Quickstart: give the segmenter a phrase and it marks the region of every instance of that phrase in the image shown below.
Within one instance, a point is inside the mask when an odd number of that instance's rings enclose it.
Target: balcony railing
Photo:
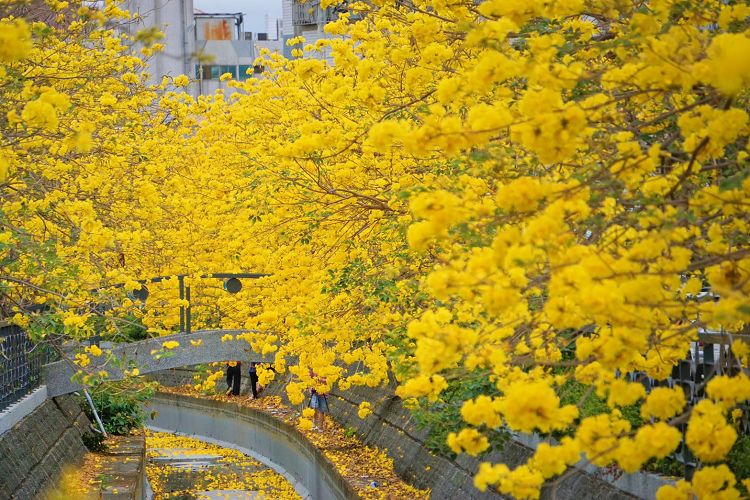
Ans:
[[[295,1],[293,4],[293,25],[297,26],[306,25],[315,25],[322,21],[323,13],[319,1],[313,2],[307,2],[302,4]]]
[[[293,11],[292,22],[294,26],[298,26],[324,24],[334,21],[338,18],[339,12],[336,7],[331,7],[324,9],[320,7],[320,1],[310,1],[303,4],[296,1],[293,4]]]

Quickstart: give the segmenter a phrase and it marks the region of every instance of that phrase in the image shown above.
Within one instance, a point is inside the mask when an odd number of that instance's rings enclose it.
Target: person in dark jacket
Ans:
[[[258,381],[257,368],[258,362],[251,362],[250,365],[249,372],[252,394],[253,399],[258,399],[258,390],[257,385]]]
[[[227,366],[226,375],[227,379],[226,379],[228,388],[226,393],[229,394],[230,390],[232,395],[236,396],[240,394],[241,374],[241,363],[238,361],[228,362]]]

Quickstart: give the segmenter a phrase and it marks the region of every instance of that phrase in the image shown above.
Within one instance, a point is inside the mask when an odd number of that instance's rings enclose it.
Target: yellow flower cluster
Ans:
[[[684,393],[681,387],[670,388],[662,387],[658,387],[652,390],[641,407],[641,415],[645,418],[656,418],[662,420],[666,420],[676,415],[684,409],[686,403]]]
[[[297,426],[298,428],[303,431],[308,431],[312,430],[313,426],[313,422],[311,418],[307,417],[301,417],[298,419]]]
[[[505,395],[498,408],[508,425],[512,429],[530,433],[536,430],[547,433],[553,430],[566,429],[578,415],[578,408],[574,405],[560,406],[559,398],[551,387],[541,382],[515,383],[506,390]]]
[[[92,345],[85,348],[85,351],[90,354],[97,357],[102,355],[103,352],[99,346],[95,345]]]
[[[372,410],[371,403],[366,401],[365,401],[361,403],[360,404],[358,408],[358,416],[360,419],[364,419],[371,414],[372,414]]]
[[[741,499],[740,491],[736,488],[737,482],[734,475],[727,466],[722,464],[718,466],[708,466],[701,469],[694,474],[692,483],[682,480],[678,481],[675,486],[668,485],[661,488],[657,494],[657,500],[680,500],[696,498]],[[746,488],[750,484],[749,480],[743,481]]]
[[[686,442],[698,458],[709,463],[716,462],[725,457],[737,439],[737,432],[727,421],[724,409],[720,406],[708,400],[703,400],[697,403],[692,411],[686,434]]]
[[[75,364],[83,368],[89,365],[91,361],[90,357],[87,354],[83,353],[78,353],[80,354],[76,354],[74,360]]]
[[[194,377],[196,383],[192,386],[195,390],[200,391],[205,394],[212,394],[216,392],[216,384],[224,377],[224,370],[214,370],[204,377],[199,374]]]
[[[458,434],[452,433],[448,434],[447,442],[451,449],[456,453],[465,452],[473,456],[475,456],[483,452],[489,448],[489,441],[485,436],[474,429],[463,429]]]
[[[13,62],[25,58],[32,49],[31,34],[29,27],[23,19],[2,19],[0,22],[0,63]]]

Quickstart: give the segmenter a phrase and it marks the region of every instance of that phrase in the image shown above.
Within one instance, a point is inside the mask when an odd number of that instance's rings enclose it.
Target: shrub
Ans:
[[[125,435],[136,429],[142,428],[145,421],[145,416],[140,406],[154,394],[153,384],[130,380],[127,381],[101,384],[94,389],[91,395],[95,406],[107,433],[118,435]],[[90,420],[94,421],[94,416],[87,402],[82,399],[81,405]]]
[[[740,435],[728,455],[727,460],[727,464],[734,474],[738,482],[750,478],[750,436],[746,435]]]
[[[107,445],[104,443],[105,437],[101,434],[97,432],[87,432],[82,435],[82,440],[87,449],[92,452],[101,452],[106,451]]]
[[[482,394],[499,394],[487,373],[482,371],[475,371],[462,380],[449,380],[448,387],[437,401],[429,402],[424,398],[420,398],[420,406],[411,411],[419,428],[426,429],[428,434],[425,440],[425,445],[430,452],[449,458],[454,459],[456,455],[447,444],[447,437],[452,432],[457,433],[466,426],[461,416],[461,408],[464,401]],[[501,428],[495,429],[488,429],[483,427],[483,431],[489,440],[491,447],[488,451],[501,449],[508,437],[507,431]]]

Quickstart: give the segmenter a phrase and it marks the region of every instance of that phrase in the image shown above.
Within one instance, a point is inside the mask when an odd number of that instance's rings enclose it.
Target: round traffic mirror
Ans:
[[[138,300],[142,302],[145,302],[149,294],[148,288],[144,285],[140,287],[142,288],[137,289],[132,292],[133,297]]]
[[[224,289],[231,294],[235,294],[239,292],[242,288],[242,284],[240,280],[236,278],[229,278],[224,281]]]

